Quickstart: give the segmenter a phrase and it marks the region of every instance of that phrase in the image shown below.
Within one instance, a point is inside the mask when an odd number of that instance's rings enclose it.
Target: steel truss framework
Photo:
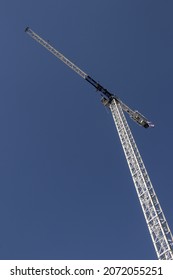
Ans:
[[[125,155],[130,171],[137,193],[148,227],[151,237],[159,260],[166,259],[173,259],[173,238],[167,222],[164,215],[155,192],[145,167],[136,144],[129,127],[124,114],[121,106],[116,100],[112,100],[111,104],[109,105],[119,136]]]
[[[143,125],[145,128],[154,126],[147,119],[136,111],[132,110],[117,97],[111,93],[73,63],[57,50],[28,27],[25,30],[27,34],[44,47],[79,75],[87,81],[99,91],[104,98],[102,98],[102,103],[110,108],[120,139],[134,183],[137,193],[148,227],[158,258],[159,259],[173,260],[173,238],[170,230],[160,205],[141,157],[131,132],[125,117],[123,110],[127,112],[138,124]]]
[[[37,34],[28,27],[25,30],[33,39],[39,43],[44,47],[50,52],[58,58],[74,71],[78,74],[83,78],[84,78],[85,80],[88,75],[73,63],[68,59],[61,53],[52,46],[47,42],[43,39]]]

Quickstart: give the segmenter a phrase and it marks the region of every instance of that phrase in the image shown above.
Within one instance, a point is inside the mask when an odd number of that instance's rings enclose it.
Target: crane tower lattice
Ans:
[[[73,63],[57,50],[48,42],[43,39],[28,27],[25,30],[27,34],[31,36],[36,41],[46,48],[50,52],[58,58],[74,71],[97,89],[101,94],[102,98],[101,100],[103,104],[109,108],[112,114],[118,133],[125,155],[130,171],[136,190],[143,212],[154,246],[158,259],[163,260],[173,260],[173,237],[163,212],[153,187],[138,149],[128,124],[123,111],[127,112],[134,121],[146,128],[155,126],[143,116],[138,111],[134,111],[121,101],[118,97],[111,93]]]

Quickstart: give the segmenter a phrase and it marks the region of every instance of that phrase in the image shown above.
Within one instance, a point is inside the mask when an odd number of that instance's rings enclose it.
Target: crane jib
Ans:
[[[134,121],[140,125],[146,128],[149,127],[153,127],[154,125],[150,122],[138,112],[134,111],[131,109],[125,104],[115,95],[111,93],[106,89],[99,83],[97,82],[66,57],[60,52],[56,49],[47,41],[42,38],[32,30],[28,27],[25,30],[26,33],[45,48],[51,53],[65,64],[84,79],[90,83],[90,84],[96,88],[96,90],[100,92],[103,98],[101,99],[103,104],[105,105],[109,105],[113,100],[113,99],[117,102],[121,104],[122,109],[127,112]]]

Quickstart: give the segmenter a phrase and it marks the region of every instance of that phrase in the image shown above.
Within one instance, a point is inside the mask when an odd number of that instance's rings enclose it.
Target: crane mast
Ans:
[[[136,190],[139,199],[145,218],[149,231],[154,245],[158,259],[173,259],[173,238],[169,227],[160,205],[144,164],[132,134],[123,112],[120,103],[119,105],[114,99],[109,106],[118,132],[119,136],[125,155],[130,171]]]
[[[24,30],[30,36],[63,62],[69,67],[93,86],[101,93],[102,99],[102,103],[110,109],[124,152],[130,171],[134,184],[142,209],[152,240],[158,259],[163,260],[173,260],[173,237],[159,202],[151,182],[136,144],[126,119],[123,111],[127,112],[134,121],[146,128],[155,126],[150,122],[140,113],[131,109],[125,104],[118,97],[111,93],[73,63],[46,41],[39,36],[28,27]]]

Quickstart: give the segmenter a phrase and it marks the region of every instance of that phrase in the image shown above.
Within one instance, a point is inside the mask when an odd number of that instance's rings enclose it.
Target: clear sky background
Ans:
[[[172,15],[173,7],[172,1],[150,0],[46,0],[14,0],[1,0],[0,7],[1,38],[0,53],[1,70],[0,81],[0,205],[0,259],[156,259],[156,255],[118,137],[111,115],[100,102],[100,97],[94,88],[27,35],[24,30],[27,25],[45,39],[47,39],[60,51],[106,88],[115,93],[129,106],[138,110],[155,124],[155,128],[147,130],[137,125],[128,117],[128,121],[170,227],[173,232],[173,168],[172,164],[173,152],[172,106],[173,102],[173,19]]]

